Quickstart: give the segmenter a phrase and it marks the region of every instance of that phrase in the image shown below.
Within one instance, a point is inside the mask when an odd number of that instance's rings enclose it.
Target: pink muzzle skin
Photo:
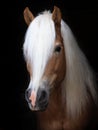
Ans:
[[[36,98],[36,94],[33,90],[30,97],[29,98],[31,102],[33,108],[34,106],[35,108]]]

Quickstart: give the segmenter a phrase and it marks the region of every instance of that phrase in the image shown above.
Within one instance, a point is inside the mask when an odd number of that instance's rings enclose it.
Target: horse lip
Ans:
[[[35,106],[34,108],[31,103],[28,103],[29,105],[30,110],[35,111],[39,111],[39,107]]]
[[[44,107],[40,107],[37,105],[36,104],[34,108],[31,103],[28,103],[29,105],[30,110],[37,112],[38,110],[38,112],[42,112],[46,110],[48,105],[48,103],[45,104]]]

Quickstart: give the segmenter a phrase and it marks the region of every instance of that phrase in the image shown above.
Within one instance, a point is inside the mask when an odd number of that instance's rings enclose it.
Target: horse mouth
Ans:
[[[41,104],[37,104],[33,107],[31,103],[29,102],[28,104],[31,111],[42,111],[42,112],[46,110],[48,106],[48,102],[42,105]]]

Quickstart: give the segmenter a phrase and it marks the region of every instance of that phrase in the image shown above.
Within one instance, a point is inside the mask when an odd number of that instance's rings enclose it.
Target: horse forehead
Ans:
[[[47,44],[48,44],[48,40],[49,41],[51,46],[51,41],[52,43],[54,39],[55,41],[55,29],[54,24],[50,16],[46,15],[40,15],[42,16],[37,16],[34,21],[33,20],[28,30],[28,36],[26,37],[30,37],[29,38],[32,42],[32,44],[39,44],[39,46],[42,47],[40,45]]]
[[[43,57],[47,57],[48,55],[46,54],[50,54],[52,51],[54,47],[55,35],[55,29],[54,24],[51,18],[51,15],[48,16],[48,14],[46,15],[41,14],[43,15],[38,16],[33,20],[28,28],[25,38],[24,49],[25,58],[26,56],[28,61],[28,59],[30,59],[34,58],[35,59],[39,57],[37,56],[41,57],[43,54]],[[48,58],[44,58],[45,60]]]
[[[35,18],[31,23],[31,27],[33,24],[34,27],[38,27],[39,28],[43,27],[43,28],[47,26],[47,27],[51,24],[52,24],[53,21],[51,15],[52,17],[51,13],[47,13],[49,12],[41,14],[40,14],[37,16]]]

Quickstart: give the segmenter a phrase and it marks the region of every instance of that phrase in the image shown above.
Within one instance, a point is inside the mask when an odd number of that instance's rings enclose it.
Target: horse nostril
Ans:
[[[46,106],[47,106],[49,97],[49,93],[46,89],[42,89],[42,88],[38,90],[38,96],[37,100],[40,107],[42,108]]]
[[[25,97],[28,102],[31,102],[31,100],[29,99],[31,95],[31,89],[27,89],[25,92]]]
[[[41,101],[45,100],[45,99],[47,96],[47,94],[45,90],[42,90],[40,94],[39,101]]]

